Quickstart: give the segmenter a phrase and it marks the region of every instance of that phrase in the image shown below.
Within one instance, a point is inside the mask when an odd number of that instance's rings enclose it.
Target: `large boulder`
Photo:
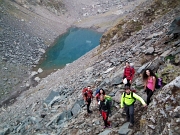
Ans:
[[[173,34],[180,33],[180,17],[178,17],[174,19],[169,27],[169,32],[167,33],[168,35]]]

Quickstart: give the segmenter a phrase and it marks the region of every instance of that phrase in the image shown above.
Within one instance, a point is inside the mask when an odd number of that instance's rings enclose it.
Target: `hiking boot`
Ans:
[[[129,128],[132,128],[134,126],[131,122],[129,125]]]
[[[92,113],[91,109],[90,111],[89,109],[88,113]]]

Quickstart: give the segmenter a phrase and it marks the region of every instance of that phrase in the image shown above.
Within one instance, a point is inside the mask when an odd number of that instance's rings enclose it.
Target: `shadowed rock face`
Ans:
[[[174,34],[179,34],[180,32],[180,17],[178,17],[174,19],[169,27],[169,32],[168,33],[169,35],[173,33]]]

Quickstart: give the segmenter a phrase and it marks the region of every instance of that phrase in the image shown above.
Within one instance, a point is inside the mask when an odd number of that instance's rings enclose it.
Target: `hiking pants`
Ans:
[[[125,105],[125,109],[127,121],[130,121],[131,124],[134,124],[134,104],[130,105]]]
[[[108,120],[108,113],[107,112],[102,110],[101,113],[103,118],[104,124],[105,128],[106,127],[110,126],[110,122]]]
[[[91,98],[88,98],[87,101],[88,102],[87,107],[87,112],[90,113],[90,109],[89,109],[91,102]]]
[[[150,99],[153,94],[153,91],[151,90],[147,87],[146,86],[147,99],[147,104],[148,106],[151,101]]]
[[[131,87],[131,84],[129,79],[127,79],[127,84],[124,85],[127,86]]]

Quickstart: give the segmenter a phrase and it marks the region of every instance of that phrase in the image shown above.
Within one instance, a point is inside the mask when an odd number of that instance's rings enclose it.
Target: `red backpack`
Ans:
[[[92,98],[92,94],[93,94],[92,90],[88,90],[88,88],[84,88],[82,92],[83,97],[90,98]]]

